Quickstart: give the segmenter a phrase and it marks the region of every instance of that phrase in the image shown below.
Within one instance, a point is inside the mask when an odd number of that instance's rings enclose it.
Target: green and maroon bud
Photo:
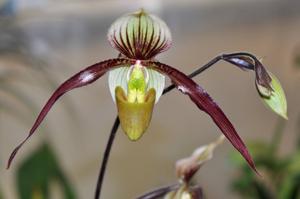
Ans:
[[[169,49],[172,43],[171,34],[169,29],[165,23],[161,19],[156,16],[148,14],[142,9],[138,11],[124,16],[116,20],[111,26],[108,32],[108,39],[113,48],[117,49],[121,54],[128,58],[144,60],[150,59],[154,57],[158,54]]]
[[[275,75],[270,72],[268,72],[268,73],[271,78],[270,86],[272,87],[272,90],[269,96],[265,96],[263,93],[266,89],[257,84],[256,85],[261,98],[266,106],[270,108],[273,111],[285,119],[288,119],[287,112],[287,103],[284,91],[279,81]]]

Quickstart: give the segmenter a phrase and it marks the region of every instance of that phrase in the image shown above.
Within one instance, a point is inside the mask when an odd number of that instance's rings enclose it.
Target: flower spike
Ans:
[[[158,62],[146,62],[146,60],[143,64],[156,70],[168,76],[176,86],[178,90],[180,90],[183,94],[187,94],[191,99],[198,107],[200,109],[210,115],[210,116],[218,127],[219,127],[222,132],[237,150],[238,150],[248,163],[251,168],[257,173],[258,173],[256,169],[255,165],[250,154],[249,153],[247,148],[242,140],[239,136],[231,123],[223,112],[220,108],[206,92],[197,84],[183,73],[172,67],[162,63]]]
[[[57,100],[65,93],[73,89],[84,86],[90,84],[95,81],[99,78],[109,70],[115,67],[126,64],[130,64],[130,61],[126,59],[112,59],[104,61],[103,61],[90,66],[76,74],[59,86],[58,88],[52,95],[43,108],[38,116],[27,137],[15,148],[11,154],[7,165],[7,169],[9,168],[15,156],[18,151],[22,146],[34,133],[44,119],[47,114]]]

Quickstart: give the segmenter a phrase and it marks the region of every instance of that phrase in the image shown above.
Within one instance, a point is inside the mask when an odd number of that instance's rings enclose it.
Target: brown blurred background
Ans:
[[[160,55],[158,59],[188,73],[207,62],[221,53],[244,51],[250,52],[263,59],[263,63],[279,78],[286,93],[288,104],[288,120],[281,150],[282,155],[294,149],[291,143],[295,138],[295,130],[300,112],[299,101],[300,68],[296,66],[295,59],[300,53],[300,1],[296,0],[236,0],[216,1],[202,0],[131,1],[61,0],[19,0],[9,1],[1,0],[1,18],[6,20],[0,31],[0,45],[1,49],[0,64],[0,74],[13,74],[8,82],[30,99],[39,110],[57,85],[84,67],[105,59],[116,57],[117,53],[106,40],[106,33],[109,26],[119,16],[142,7],[159,16],[169,25],[173,36],[173,47],[168,51]],[[24,119],[1,110],[0,115],[0,187],[5,198],[17,198],[15,187],[14,173],[21,161],[46,139],[52,145],[65,172],[74,186],[79,198],[92,198],[105,145],[116,114],[116,108],[111,98],[106,76],[93,85],[70,92],[56,104],[36,134],[21,150],[10,170],[5,170],[6,162],[11,151],[26,135],[37,113],[3,91],[0,98],[7,101]],[[132,198],[156,187],[175,182],[174,162],[178,159],[189,155],[195,148],[216,138],[221,132],[206,114],[199,111],[189,98],[175,91],[162,98],[155,108],[152,121],[149,129],[139,142],[130,142],[119,129],[109,162],[103,189],[102,199]],[[255,139],[270,140],[278,117],[263,105],[255,89],[253,72],[244,72],[224,62],[220,62],[195,79],[221,106],[245,141]],[[203,188],[208,198],[239,198],[230,191],[229,182],[236,172],[227,155],[233,148],[227,141],[218,148],[212,161],[208,162],[195,178]],[[43,74],[32,67],[42,68]],[[44,75],[51,77],[49,82]]]

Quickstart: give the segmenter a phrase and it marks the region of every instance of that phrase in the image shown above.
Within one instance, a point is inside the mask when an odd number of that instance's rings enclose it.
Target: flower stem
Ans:
[[[98,177],[95,194],[95,199],[99,199],[100,197],[103,181],[106,170],[106,168],[110,153],[114,140],[117,131],[119,127],[120,122],[118,117],[116,117],[115,121],[112,128],[106,147],[102,161],[100,171]],[[221,60],[225,60],[227,58],[238,56],[247,56],[257,61],[256,57],[251,54],[243,52],[237,52],[239,53],[226,54],[222,54],[216,57],[207,63],[190,74],[187,77],[192,78],[198,75],[203,72],[207,69]],[[173,83],[171,85],[165,88],[162,95],[166,94],[172,90],[176,87]]]
[[[107,164],[112,146],[114,141],[115,136],[119,126],[120,122],[119,118],[117,116],[113,125],[108,141],[106,147],[101,165],[101,166],[97,182],[95,194],[95,199],[99,199],[100,198],[101,190],[105,173]]]

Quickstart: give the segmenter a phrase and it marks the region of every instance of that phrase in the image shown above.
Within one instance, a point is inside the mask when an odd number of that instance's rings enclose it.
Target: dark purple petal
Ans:
[[[210,115],[213,120],[227,138],[237,150],[238,150],[248,163],[251,168],[256,172],[257,172],[256,168],[251,156],[248,151],[247,148],[242,140],[239,136],[231,123],[220,108],[206,92],[198,85],[194,81],[178,70],[167,65],[159,62],[148,62],[144,61],[143,65],[150,67],[168,76],[182,93],[189,95],[191,99],[198,107],[200,109]]]
[[[255,66],[255,63],[253,59],[247,56],[237,55],[236,56],[224,57],[224,60],[232,64],[237,66],[242,69],[245,69],[254,70]]]
[[[189,188],[190,190],[191,196],[192,194],[192,199],[202,199],[204,198],[202,189],[199,185],[195,185],[195,186]]]
[[[164,187],[159,188],[147,193],[142,195],[142,196],[137,197],[136,199],[155,199],[160,198],[164,196],[168,193],[177,189],[180,187],[179,184],[176,184],[172,185]]]
[[[73,89],[87,85],[93,82],[99,78],[109,70],[117,66],[121,65],[130,64],[130,61],[126,59],[112,59],[104,61],[103,61],[90,66],[76,74],[59,86],[57,90],[54,92],[41,111],[31,129],[27,137],[15,148],[11,154],[7,165],[7,169],[10,167],[11,163],[15,156],[18,151],[22,146],[32,135],[41,123],[51,108],[54,104],[59,98],[61,96],[65,93]]]
[[[272,89],[271,84],[272,79],[265,68],[262,64],[261,62],[257,61],[256,60],[255,71],[256,75],[256,79],[257,85],[258,83],[261,87],[262,86],[270,91],[273,91],[273,87]]]

